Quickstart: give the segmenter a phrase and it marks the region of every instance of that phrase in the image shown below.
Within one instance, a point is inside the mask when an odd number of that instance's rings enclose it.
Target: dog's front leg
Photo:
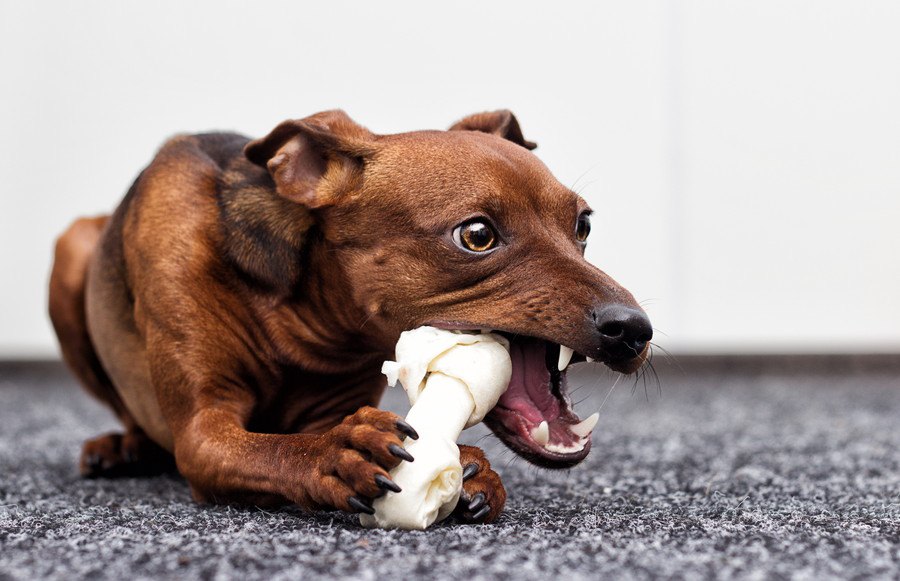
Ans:
[[[504,507],[507,495],[499,475],[493,470],[483,451],[479,448],[460,444],[460,461],[463,468],[463,490],[458,504],[454,512],[459,519],[466,522],[481,522],[488,523],[496,520]]]
[[[412,459],[402,447],[400,438],[415,433],[395,414],[370,407],[363,407],[323,434],[264,434],[246,431],[242,406],[222,404],[199,410],[175,434],[175,454],[178,467],[190,484],[194,497],[201,502],[246,502],[257,503],[280,499],[311,509],[334,508],[350,512],[372,512],[370,500],[396,488],[387,473],[402,461]]]

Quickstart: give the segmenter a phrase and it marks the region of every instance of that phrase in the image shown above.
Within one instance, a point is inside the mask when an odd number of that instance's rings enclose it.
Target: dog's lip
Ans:
[[[445,330],[472,331],[478,331],[483,329],[500,330],[493,327],[475,324],[470,322],[466,322],[447,320],[436,320],[424,323],[423,326],[429,326]]]
[[[548,335],[533,335],[509,328],[505,328],[501,326],[496,326],[474,323],[466,321],[448,320],[433,320],[421,324],[424,326],[429,326],[444,330],[453,331],[476,332],[480,331],[487,332],[495,332],[513,339],[517,337],[526,338],[540,339],[560,345],[564,345]],[[581,363],[590,360],[587,356],[577,350],[573,350],[573,354],[569,364]],[[611,363],[595,358],[591,361],[598,361],[605,364],[615,371],[622,372]]]
[[[545,334],[531,334],[511,328],[486,324],[482,324],[465,321],[449,320],[434,320],[422,324],[424,325],[451,331],[474,331],[497,332],[514,337],[532,338],[539,339],[562,345],[557,339]],[[587,357],[583,354],[576,350],[574,353],[575,358],[573,362],[585,361]]]

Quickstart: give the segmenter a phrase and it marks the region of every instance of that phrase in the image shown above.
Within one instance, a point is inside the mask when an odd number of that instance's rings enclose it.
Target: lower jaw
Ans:
[[[580,450],[567,453],[555,452],[528,438],[517,434],[515,428],[511,428],[507,425],[512,422],[523,422],[524,420],[514,418],[517,412],[496,408],[485,418],[484,422],[504,444],[517,454],[533,464],[550,469],[564,469],[573,467],[583,461],[590,452],[592,442],[590,433],[582,442],[583,446]]]

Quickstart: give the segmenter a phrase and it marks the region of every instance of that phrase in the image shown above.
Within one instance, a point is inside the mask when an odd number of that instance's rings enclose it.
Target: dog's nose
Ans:
[[[640,355],[653,335],[652,326],[647,316],[639,310],[621,305],[611,305],[593,311],[592,316],[600,336],[601,348],[610,359],[618,361],[631,359]]]

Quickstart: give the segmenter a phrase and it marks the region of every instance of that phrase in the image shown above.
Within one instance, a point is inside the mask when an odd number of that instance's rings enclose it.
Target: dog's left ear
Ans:
[[[249,142],[244,149],[245,156],[255,164],[267,168],[275,183],[277,192],[283,197],[312,209],[332,204],[336,190],[360,168],[362,159],[373,153],[374,135],[367,129],[353,121],[343,110],[324,111],[302,119],[284,121],[264,137]]]
[[[530,150],[536,149],[537,144],[525,139],[517,120],[511,111],[505,109],[489,112],[477,113],[464,118],[451,126],[449,131],[478,131],[499,136],[504,138]]]

